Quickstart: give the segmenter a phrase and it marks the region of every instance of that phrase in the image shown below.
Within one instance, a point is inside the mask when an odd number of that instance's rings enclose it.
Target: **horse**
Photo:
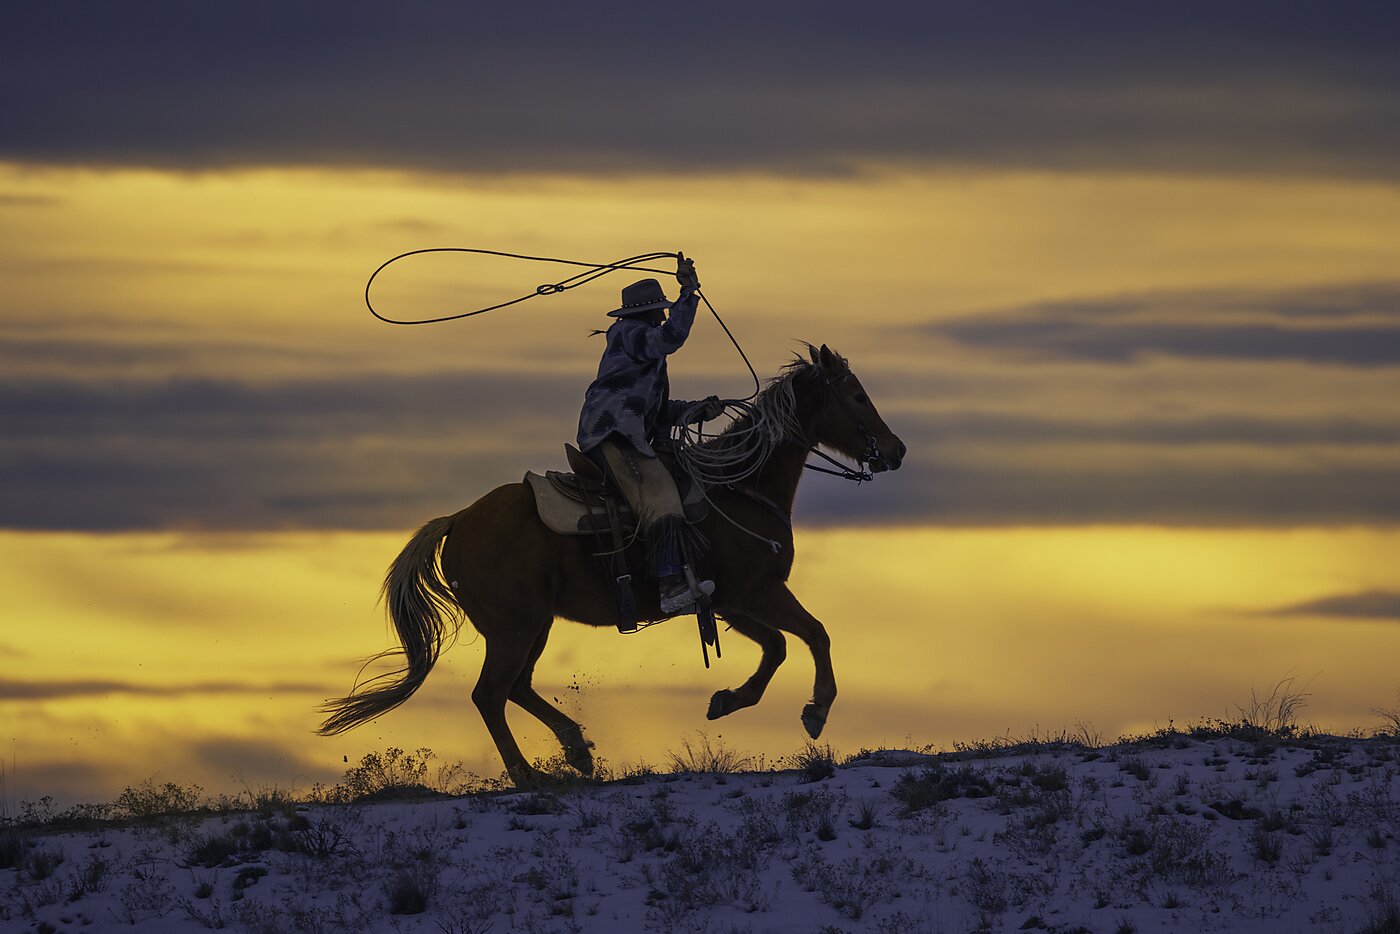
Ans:
[[[509,700],[548,726],[562,747],[566,763],[586,777],[593,774],[592,744],[584,739],[581,725],[536,692],[531,678],[557,618],[600,627],[616,626],[618,607],[590,537],[567,537],[550,531],[539,518],[528,482],[500,485],[457,514],[430,520],[414,535],[388,569],[382,596],[401,645],[374,658],[403,655],[403,667],[357,686],[349,696],[325,702],[320,735],[336,735],[399,707],[415,693],[466,619],[485,639],[485,659],[471,696],[515,786],[538,786],[547,777],[525,759],[505,719]],[[827,348],[808,346],[808,356],[798,356],[767,383],[745,412],[725,431],[701,444],[711,452],[753,456],[752,471],[742,482],[708,487],[711,510],[696,526],[711,544],[706,567],[715,584],[712,609],[733,630],[759,644],[761,655],[756,671],[738,688],[719,690],[712,696],[706,715],[711,721],[757,704],[786,655],[785,631],[803,641],[811,652],[816,670],[812,698],[801,711],[801,723],[813,740],[820,736],[837,693],[827,631],[786,586],[794,558],[791,511],[807,457],[819,445],[867,466],[873,472],[899,469],[907,448],[888,427],[844,358]],[[637,613],[648,621],[662,618],[655,588],[637,594]],[[765,443],[755,446],[756,427],[770,432]]]

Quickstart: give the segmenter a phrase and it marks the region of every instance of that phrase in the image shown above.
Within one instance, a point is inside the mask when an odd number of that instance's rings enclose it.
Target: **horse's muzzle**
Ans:
[[[872,454],[867,460],[867,464],[872,473],[877,473],[898,470],[907,451],[907,447],[903,442],[896,439],[892,450],[888,454],[877,445],[872,444]]]

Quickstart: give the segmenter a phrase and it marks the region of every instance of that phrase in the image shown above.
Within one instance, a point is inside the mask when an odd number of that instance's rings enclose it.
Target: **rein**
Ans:
[[[859,483],[873,481],[873,474],[865,470],[853,470],[849,466],[813,447],[810,452],[834,465],[838,469],[832,469],[809,463],[804,463],[804,468]]]

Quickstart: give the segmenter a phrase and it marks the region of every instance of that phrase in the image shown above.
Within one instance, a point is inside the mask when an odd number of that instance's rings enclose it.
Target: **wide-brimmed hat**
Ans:
[[[607,313],[613,317],[625,317],[643,313],[657,309],[668,308],[671,304],[667,299],[659,282],[653,278],[647,278],[634,283],[624,288],[621,294],[622,307]]]

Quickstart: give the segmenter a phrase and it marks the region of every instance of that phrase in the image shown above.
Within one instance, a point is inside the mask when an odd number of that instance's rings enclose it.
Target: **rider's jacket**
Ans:
[[[690,402],[670,400],[666,357],[680,348],[688,336],[695,317],[698,299],[693,292],[686,292],[672,304],[665,322],[656,327],[637,317],[621,317],[606,331],[606,345],[596,378],[587,389],[578,427],[577,444],[586,453],[611,435],[620,436],[644,456],[656,456],[650,442],[678,421]]]

